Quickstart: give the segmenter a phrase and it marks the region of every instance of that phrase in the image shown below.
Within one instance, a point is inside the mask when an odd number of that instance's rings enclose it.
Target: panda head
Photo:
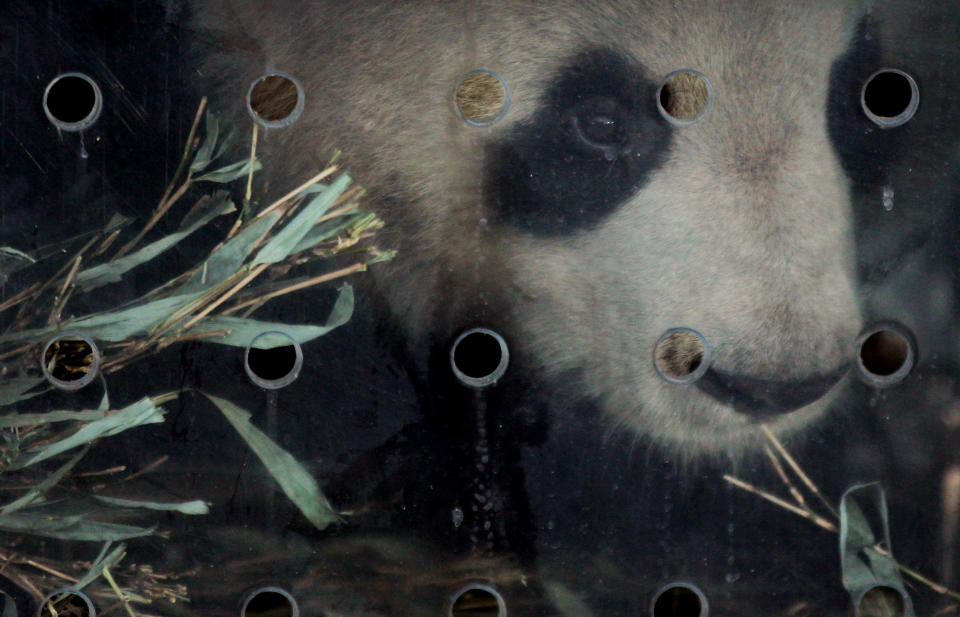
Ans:
[[[808,426],[828,409],[851,365],[854,341],[862,326],[856,290],[850,182],[828,122],[832,89],[858,86],[837,83],[835,67],[855,45],[863,6],[838,2],[571,2],[386,3],[315,3],[311,12],[229,3],[230,18],[253,44],[208,58],[208,74],[246,66],[230,79],[239,84],[272,66],[298,76],[306,93],[305,111],[294,127],[267,135],[263,159],[294,177],[335,146],[346,152],[349,165],[372,191],[372,203],[386,219],[398,257],[375,276],[415,345],[444,340],[481,322],[499,329],[539,380],[575,377],[577,391],[595,403],[615,427],[692,454],[742,450],[754,437],[759,420],[784,433]],[[478,67],[496,72],[509,88],[510,106],[499,120],[478,128],[456,113],[453,94],[463,77]],[[695,382],[681,385],[663,379],[654,364],[655,348],[664,333],[679,327],[700,333],[710,353],[709,369]],[[700,93],[706,112],[692,122],[671,122],[657,100],[666,75],[689,68],[705,77]],[[203,18],[224,24],[211,9]]]

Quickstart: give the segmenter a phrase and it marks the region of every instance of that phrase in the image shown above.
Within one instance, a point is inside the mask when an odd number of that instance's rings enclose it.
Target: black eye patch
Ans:
[[[608,50],[594,50],[577,55],[558,74],[549,90],[543,95],[536,116],[516,128],[503,140],[489,146],[486,156],[484,195],[490,211],[497,220],[537,235],[564,235],[596,224],[645,183],[651,173],[665,161],[672,128],[659,116],[655,100],[657,85],[644,76],[640,68],[619,54]]]
[[[883,58],[880,44],[868,18],[863,17],[847,52],[834,63],[830,76],[830,89],[827,108],[829,134],[844,170],[852,181],[854,189],[861,191],[876,188],[885,181],[889,163],[895,158],[905,135],[910,129],[909,125],[888,129],[880,128],[869,119],[862,109],[860,99],[861,91],[869,76],[882,67]]]

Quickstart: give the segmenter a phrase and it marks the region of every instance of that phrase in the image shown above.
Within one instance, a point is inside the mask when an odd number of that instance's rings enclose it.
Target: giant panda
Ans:
[[[785,438],[809,431],[820,422],[849,379],[856,339],[864,325],[857,294],[851,159],[861,150],[859,86],[880,60],[866,7],[862,3],[644,2],[313,3],[212,1],[193,6],[192,32],[198,40],[197,89],[238,122],[249,122],[244,93],[261,75],[283,72],[302,83],[304,110],[291,126],[266,130],[258,146],[270,191],[279,194],[314,173],[334,150],[370,191],[367,201],[387,222],[380,242],[399,251],[392,263],[373,269],[369,294],[382,300],[381,320],[395,324],[420,395],[421,416],[375,450],[374,459],[408,461],[381,484],[404,491],[391,525],[410,525],[459,553],[512,555],[604,615],[644,609],[649,592],[596,575],[598,559],[631,572],[671,543],[682,561],[657,564],[657,576],[703,578],[707,588],[723,580],[712,561],[729,550],[723,533],[707,525],[655,522],[674,499],[685,514],[725,520],[730,496],[716,475],[706,482],[709,460],[736,460],[758,450],[761,421]],[[458,384],[451,373],[449,348],[459,334],[477,326],[498,331],[509,344],[510,366],[498,384],[479,391]],[[674,384],[660,377],[652,360],[660,335],[679,326],[701,333],[713,359],[705,374],[692,384]],[[480,127],[458,115],[454,94],[462,78],[479,68],[499,75],[509,92],[510,107],[495,121]],[[673,122],[658,109],[658,88],[678,69],[695,69],[709,82],[708,109],[692,123]],[[358,499],[356,485],[371,463],[363,458],[328,487],[341,504]],[[773,540],[767,557],[799,550],[803,542]],[[774,592],[751,580],[756,598],[789,590],[784,572]],[[889,138],[877,133],[871,149]],[[763,602],[745,600],[740,611]]]
[[[368,190],[364,203],[387,221],[378,241],[398,254],[357,281],[360,307],[353,323],[306,352],[333,382],[305,375],[278,398],[292,411],[280,421],[289,449],[315,463],[326,491],[338,508],[359,513],[328,534],[311,534],[295,521],[275,546],[287,549],[305,536],[307,564],[279,567],[303,605],[333,615],[444,612],[448,581],[482,579],[500,590],[512,615],[617,615],[647,612],[660,584],[688,580],[704,591],[715,615],[845,615],[850,601],[841,584],[834,538],[723,484],[728,470],[763,486],[778,482],[762,455],[761,422],[821,471],[845,464],[844,442],[858,421],[848,417],[856,339],[869,322],[858,274],[858,210],[900,149],[903,130],[878,130],[864,115],[858,101],[864,78],[883,66],[883,40],[893,20],[869,2],[810,1],[798,4],[741,1],[449,2],[195,0],[164,5],[184,54],[178,66],[185,101],[205,96],[225,123],[249,128],[248,88],[267,73],[293,76],[302,87],[303,111],[288,127],[259,127],[258,153],[265,166],[253,185],[263,204],[311,176],[340,149],[340,161]],[[459,382],[451,366],[451,347],[461,334],[479,326],[499,333],[509,346],[510,364],[498,382],[478,389]],[[702,336],[704,369],[696,382],[674,383],[656,370],[657,346],[673,328],[688,328]],[[463,79],[479,69],[502,79],[510,104],[490,122],[469,122],[457,111],[456,92]],[[696,71],[707,85],[702,114],[688,123],[665,114],[661,88],[675,71]],[[372,400],[387,431],[358,438],[350,428]],[[234,513],[250,522],[241,551],[251,550],[276,520]],[[201,609],[223,609],[220,573],[205,579]],[[310,559],[358,572],[333,587]],[[344,376],[357,383],[357,401],[330,409]],[[852,480],[840,473],[817,479],[833,497]],[[167,550],[170,563],[191,569],[190,550],[176,544]],[[211,353],[191,349],[188,362],[219,370]],[[388,359],[356,348],[366,345],[387,350]]]

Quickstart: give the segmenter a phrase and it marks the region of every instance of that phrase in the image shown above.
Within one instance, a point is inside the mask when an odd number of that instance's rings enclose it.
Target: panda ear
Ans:
[[[871,15],[867,14],[860,19],[847,51],[835,61],[830,74],[829,94],[827,102],[827,117],[830,136],[845,171],[857,190],[880,185],[884,181],[888,166],[896,157],[901,145],[903,132],[882,130],[869,119],[861,108],[860,93],[868,77],[882,67],[883,55],[881,43],[877,35],[878,30]]]

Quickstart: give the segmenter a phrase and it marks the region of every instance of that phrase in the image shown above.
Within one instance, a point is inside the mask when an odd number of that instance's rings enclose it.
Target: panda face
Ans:
[[[310,153],[339,147],[388,223],[388,242],[400,250],[395,262],[376,273],[391,307],[416,346],[442,339],[481,320],[501,330],[538,380],[576,375],[579,390],[627,432],[695,454],[743,449],[754,437],[756,421],[786,432],[805,426],[826,411],[848,372],[861,319],[856,298],[850,186],[828,126],[832,68],[852,44],[862,6],[829,1],[789,5],[732,0],[723,2],[473,3],[458,9],[441,3],[363,3],[363,11],[319,5],[313,15],[272,7],[226,7],[234,24],[255,41],[241,84],[264,65],[293,73],[302,81],[309,101],[296,129],[268,136],[263,157],[292,177],[309,169]],[[452,109],[450,94],[467,71],[490,68],[506,79],[513,104],[501,120],[484,129],[464,123]],[[710,369],[696,384],[667,383],[653,367],[654,346],[665,330],[688,327],[702,333],[713,354]],[[687,127],[669,123],[657,109],[657,91],[665,76],[684,67],[704,73],[713,87],[713,110]],[[208,54],[206,74],[236,74],[240,57]],[[336,39],[318,43],[311,37],[336,31]],[[211,8],[203,19],[224,23]]]

